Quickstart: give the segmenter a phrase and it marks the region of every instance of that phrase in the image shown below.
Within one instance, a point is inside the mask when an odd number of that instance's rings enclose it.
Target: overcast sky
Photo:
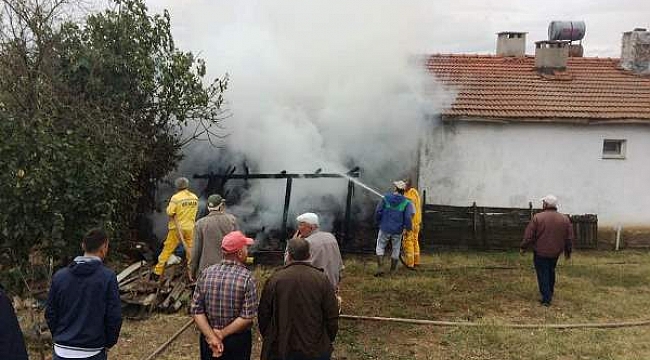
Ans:
[[[527,52],[533,53],[533,41],[546,39],[548,22],[555,20],[585,20],[587,27],[584,43],[586,56],[619,57],[621,33],[637,27],[650,27],[650,1],[638,0],[579,0],[575,1],[557,0],[481,0],[417,1],[411,0],[377,1],[356,0],[336,1],[283,1],[161,0],[152,0],[147,3],[152,10],[159,11],[166,7],[171,13],[174,33],[181,47],[194,51],[201,51],[209,61],[212,55],[210,48],[216,45],[211,39],[225,28],[261,17],[278,22],[274,25],[298,32],[305,31],[314,22],[316,26],[326,24],[334,26],[340,23],[354,24],[360,28],[368,26],[375,28],[377,21],[383,21],[382,26],[389,28],[408,26],[418,29],[421,38],[416,43],[421,51],[449,53],[493,53],[495,46],[495,33],[501,31],[528,31]]]
[[[444,105],[446,94],[431,97],[438,86],[422,83],[422,76],[415,73],[422,68],[408,61],[416,54],[447,53],[494,54],[496,45],[496,33],[502,31],[528,32],[527,53],[534,54],[534,41],[547,39],[548,23],[554,20],[586,22],[585,56],[619,57],[621,34],[637,27],[650,27],[650,0],[546,0],[476,0],[189,0],[151,0],[147,2],[152,12],[169,11],[176,45],[183,51],[191,51],[206,59],[209,77],[219,77],[228,72],[232,83],[225,97],[235,117],[226,125],[234,134],[246,134],[242,140],[235,135],[229,138],[231,148],[242,147],[249,159],[282,159],[269,167],[278,168],[289,163],[311,162],[315,159],[342,162],[351,157],[367,159],[376,153],[376,144],[359,144],[358,138],[368,138],[368,129],[374,129],[373,142],[391,137],[396,118],[400,118],[402,128],[420,129],[422,118]],[[287,142],[292,148],[305,139],[310,145],[298,150],[294,158],[287,158]],[[405,152],[414,139],[403,139]],[[283,132],[271,135],[265,126]],[[257,150],[250,147],[251,140],[259,143]],[[275,150],[280,156],[269,156]],[[347,134],[350,138],[341,138],[340,134]]]
[[[234,164],[242,157],[257,171],[311,172],[318,168],[328,172],[345,171],[356,164],[362,166],[362,180],[380,191],[390,189],[391,180],[413,175],[411,171],[417,166],[417,145],[421,135],[436,125],[430,116],[452,99],[454,94],[442,89],[431,76],[422,76],[423,67],[412,61],[414,54],[439,53],[494,54],[497,31],[528,32],[527,53],[533,54],[533,42],[546,39],[549,22],[555,20],[582,20],[586,22],[585,56],[619,57],[621,33],[637,27],[650,27],[650,0],[526,1],[502,0],[467,1],[407,0],[152,0],[147,3],[153,12],[169,9],[175,43],[182,51],[191,51],[205,59],[210,77],[218,77],[227,72],[232,78],[225,100],[233,115],[225,124],[227,154],[200,144],[186,151],[186,161],[179,167],[179,174],[210,172],[212,164]],[[330,185],[320,182],[316,187],[302,188],[294,184],[294,204],[310,205],[309,198],[339,194],[335,199],[344,199],[346,184],[340,181]],[[284,184],[277,189],[261,188],[251,191],[251,197],[277,210]],[[279,215],[270,211],[268,219],[279,219]]]

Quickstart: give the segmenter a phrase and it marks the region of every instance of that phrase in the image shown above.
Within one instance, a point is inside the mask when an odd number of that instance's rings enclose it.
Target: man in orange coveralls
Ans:
[[[405,264],[408,268],[413,269],[420,264],[420,252],[418,240],[421,222],[422,222],[421,205],[420,196],[416,188],[412,187],[411,180],[407,178],[403,181],[407,184],[407,189],[404,195],[412,203],[414,210],[414,214],[412,218],[412,226],[411,230],[406,231],[403,241],[403,249],[404,253],[403,255]]]

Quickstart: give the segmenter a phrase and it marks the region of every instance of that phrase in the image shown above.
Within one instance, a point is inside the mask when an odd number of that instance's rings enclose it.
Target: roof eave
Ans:
[[[580,118],[555,118],[533,117],[515,117],[511,118],[501,117],[485,117],[471,116],[449,115],[442,114],[440,119],[444,122],[466,122],[489,123],[501,124],[516,123],[534,123],[567,124],[596,125],[610,125],[614,124],[621,125],[628,125],[632,124],[639,125],[650,125],[650,119],[634,119],[624,118],[618,119],[614,118],[608,119]]]

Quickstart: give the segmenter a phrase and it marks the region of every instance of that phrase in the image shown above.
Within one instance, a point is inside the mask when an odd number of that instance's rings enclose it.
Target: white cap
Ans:
[[[406,183],[404,181],[400,180],[396,181],[394,181],[393,184],[397,189],[404,190],[406,189]]]
[[[305,213],[300,215],[295,219],[299,222],[304,222],[313,225],[319,226],[319,219],[317,214],[313,213]]]
[[[551,194],[549,194],[540,199],[541,201],[546,203],[549,206],[553,207],[557,207],[558,203],[558,201],[557,197]]]

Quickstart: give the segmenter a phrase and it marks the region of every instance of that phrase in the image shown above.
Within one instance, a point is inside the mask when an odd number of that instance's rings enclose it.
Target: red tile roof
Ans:
[[[560,122],[583,122],[650,123],[650,77],[637,76],[620,68],[618,59],[602,58],[569,58],[566,71],[549,75],[542,75],[534,69],[534,56],[519,58],[485,55],[431,55],[427,62],[427,67],[439,81],[457,94],[453,104],[442,112],[444,119]]]

